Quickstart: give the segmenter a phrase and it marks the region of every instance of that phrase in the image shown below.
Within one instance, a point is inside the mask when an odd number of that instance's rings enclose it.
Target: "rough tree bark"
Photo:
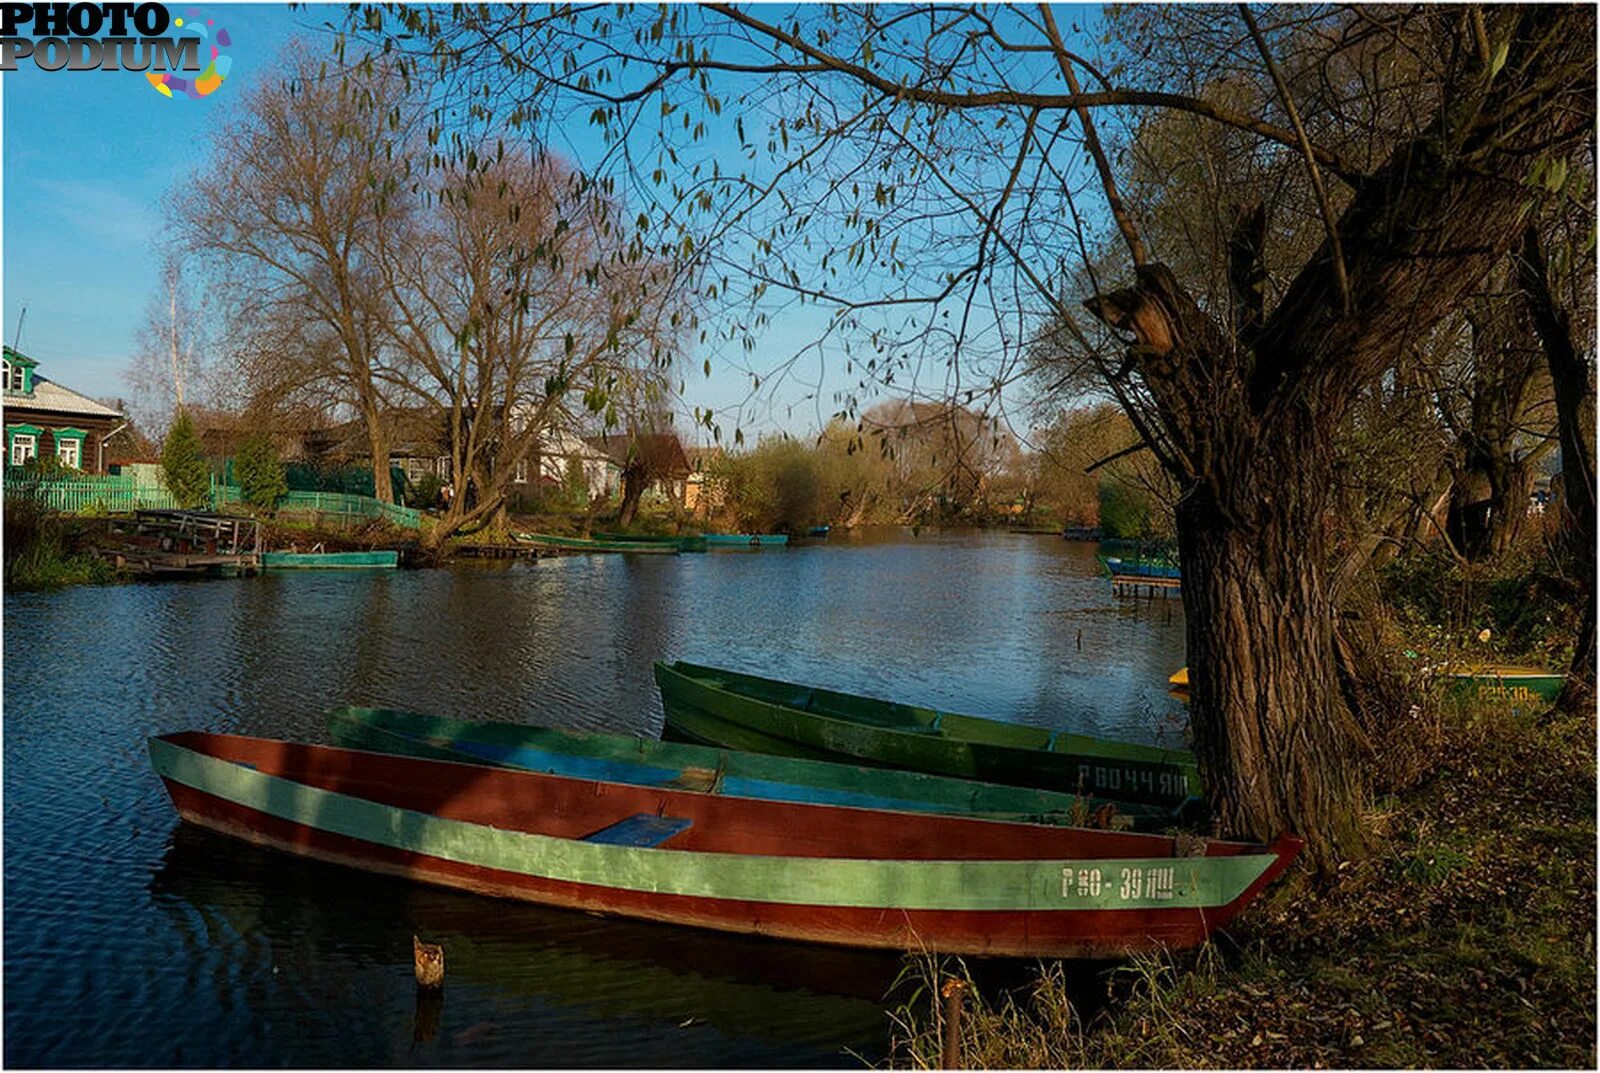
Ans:
[[[1573,337],[1570,315],[1555,298],[1549,280],[1541,237],[1535,225],[1525,229],[1518,272],[1524,296],[1545,354],[1553,384],[1558,414],[1558,430],[1562,456],[1562,530],[1565,547],[1579,575],[1579,589],[1583,610],[1574,656],[1558,705],[1569,712],[1593,705],[1596,675],[1596,559],[1597,527],[1594,450],[1588,431],[1594,429],[1594,387],[1588,366]]]
[[[1528,189],[1521,183],[1540,152],[1558,152],[1593,124],[1593,106],[1528,108],[1530,87],[1593,72],[1593,13],[1567,6],[1496,11],[1493,36],[1508,43],[1505,71],[1465,71],[1434,121],[1359,185],[1337,225],[1351,300],[1342,302],[1332,242],[1325,241],[1268,315],[1247,285],[1251,221],[1246,218],[1235,270],[1235,321],[1225,326],[1199,307],[1164,265],[1139,265],[1134,287],[1086,302],[1093,315],[1135,336],[1128,356],[1154,400],[1163,439],[1161,454],[1183,487],[1178,516],[1191,675],[1191,726],[1202,771],[1221,822],[1230,832],[1264,839],[1289,828],[1306,838],[1309,860],[1323,872],[1360,850],[1364,741],[1341,697],[1333,647],[1334,601],[1326,572],[1333,438],[1360,390],[1403,359],[1407,347],[1442,319],[1518,240]]]

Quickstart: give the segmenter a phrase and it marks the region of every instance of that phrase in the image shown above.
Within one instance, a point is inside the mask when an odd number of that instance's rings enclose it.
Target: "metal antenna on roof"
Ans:
[[[20,350],[20,337],[27,309],[26,303],[24,303],[19,314],[19,319],[12,346],[13,350]]]

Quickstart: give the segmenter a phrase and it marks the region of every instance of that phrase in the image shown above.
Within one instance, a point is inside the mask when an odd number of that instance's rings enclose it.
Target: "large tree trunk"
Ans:
[[[1594,424],[1594,388],[1588,365],[1573,339],[1570,315],[1554,298],[1538,228],[1531,226],[1525,231],[1519,268],[1520,281],[1550,370],[1557,408],[1562,464],[1562,540],[1578,574],[1580,598],[1583,602],[1582,618],[1567,681],[1557,705],[1572,712],[1593,704],[1596,676],[1596,558],[1597,524],[1594,449],[1590,434]]]
[[[1334,650],[1335,593],[1327,573],[1328,482],[1284,479],[1288,473],[1320,473],[1328,467],[1332,449],[1327,433],[1309,427],[1310,417],[1294,434],[1250,443],[1227,453],[1226,472],[1193,486],[1178,502],[1177,515],[1186,620],[1194,745],[1215,812],[1226,832],[1266,840],[1288,830],[1304,836],[1312,864],[1325,871],[1360,850],[1361,739],[1343,705]]]
[[[381,502],[393,502],[393,491],[390,470],[390,448],[387,431],[383,426],[381,414],[369,409],[363,415],[369,445],[374,485],[374,496]]]
[[[623,472],[623,495],[618,520],[619,527],[626,528],[634,521],[641,498],[649,483],[648,475],[630,469]]]

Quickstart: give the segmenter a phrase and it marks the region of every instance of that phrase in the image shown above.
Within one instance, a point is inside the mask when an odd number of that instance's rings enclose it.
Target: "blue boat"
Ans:
[[[765,547],[780,547],[788,544],[788,534],[705,534],[705,540],[708,547],[727,548],[746,548],[759,549]]]

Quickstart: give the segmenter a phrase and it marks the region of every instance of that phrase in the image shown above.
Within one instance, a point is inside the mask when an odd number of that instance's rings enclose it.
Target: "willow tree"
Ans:
[[[1539,199],[1526,182],[1539,161],[1562,157],[1593,128],[1594,14],[1586,8],[1271,8],[1265,27],[1246,9],[1133,9],[1150,46],[1118,61],[1115,32],[1104,65],[1084,55],[1103,27],[1060,26],[1051,6],[744,7],[714,4],[691,8],[363,8],[349,29],[413,59],[414,70],[472,90],[471,109],[498,109],[540,139],[588,123],[602,146],[583,165],[628,189],[642,244],[696,265],[727,317],[701,321],[703,345],[753,349],[779,295],[824,307],[848,375],[878,385],[936,372],[955,401],[996,400],[1032,330],[1049,317],[1071,327],[1151,452],[1175,478],[1192,675],[1191,724],[1207,784],[1224,825],[1243,835],[1299,830],[1322,867],[1359,846],[1360,744],[1336,678],[1325,530],[1335,433],[1345,413],[1509,251]],[[1263,214],[1219,204],[1213,231],[1225,232],[1224,301],[1202,301],[1203,284],[1166,264],[1142,230],[1110,140],[1158,113],[1180,113],[1226,129],[1262,157],[1289,161],[1322,237],[1304,253],[1278,247]],[[1126,275],[1072,294],[1104,228],[1125,250]],[[1117,338],[1116,354],[1079,321],[1082,299]],[[1269,289],[1263,265],[1276,266],[1285,288]]]

